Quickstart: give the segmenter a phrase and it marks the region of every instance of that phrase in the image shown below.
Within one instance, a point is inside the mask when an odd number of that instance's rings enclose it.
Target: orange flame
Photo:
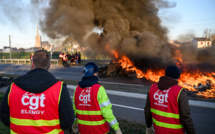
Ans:
[[[108,51],[110,51],[110,53],[115,57],[113,58],[118,59],[119,57],[119,55],[117,51],[115,50],[111,50],[113,49],[109,48],[109,44],[106,44],[106,48],[104,48]]]
[[[189,90],[190,91],[197,91],[197,89],[195,89],[195,85],[196,86],[200,83],[204,84],[205,85],[207,80],[210,80],[212,85],[211,84],[211,89],[208,89],[202,92],[199,92],[196,94],[205,98],[215,98],[215,88],[213,84],[215,83],[215,77],[214,79],[215,73],[215,72],[211,73],[206,73],[208,74],[204,75],[199,71],[194,74],[192,74],[188,72],[182,72],[181,75],[180,79],[178,81],[180,86]],[[161,69],[158,71],[153,71],[150,69],[145,72],[145,73],[141,70],[136,68],[133,64],[129,58],[124,55],[122,55],[120,59],[117,61],[114,62],[121,63],[122,68],[127,70],[128,71],[135,71],[136,73],[137,78],[141,78],[145,77],[146,79],[154,82],[158,82],[160,77],[165,75],[165,70]],[[176,55],[175,59],[179,62],[175,63],[179,66],[182,65],[182,60],[181,55],[179,49],[177,52],[176,50]],[[118,51],[112,50],[111,51],[116,59],[120,58],[119,57]]]
[[[192,74],[184,72],[181,75],[180,79],[179,80],[179,85],[180,85],[185,88],[189,90],[190,91],[196,91],[195,86],[198,86],[199,83],[203,83],[201,84],[206,85],[206,81],[211,81],[211,89],[208,89],[203,92],[198,92],[197,95],[202,96],[206,98],[215,98],[215,89],[214,85],[215,81],[214,75],[213,77],[212,74],[208,73],[205,75],[204,75],[200,73]]]
[[[179,67],[181,67],[181,63],[183,63],[182,56],[180,52],[180,50],[176,50],[175,55],[175,57],[173,57],[177,60],[176,65]]]

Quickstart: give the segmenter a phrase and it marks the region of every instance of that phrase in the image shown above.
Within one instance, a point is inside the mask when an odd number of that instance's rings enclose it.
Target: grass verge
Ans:
[[[121,119],[117,119],[119,123],[120,128],[123,134],[145,134],[146,126],[143,124],[138,123],[125,120]],[[115,132],[112,128],[110,132],[111,134],[115,134]]]
[[[9,127],[5,126],[0,120],[0,134],[9,134],[10,132],[9,131]],[[0,93],[0,104],[2,99],[3,99],[4,95],[5,94]]]

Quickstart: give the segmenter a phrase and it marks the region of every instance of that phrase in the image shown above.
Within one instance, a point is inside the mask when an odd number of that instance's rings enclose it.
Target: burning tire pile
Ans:
[[[11,84],[14,80],[14,77],[1,77],[0,75],[0,87],[7,86]]]
[[[122,68],[121,64],[119,63],[111,63],[107,66],[103,67],[101,67],[99,73],[99,77],[103,78],[106,77],[127,77],[131,75],[135,75],[136,77],[136,73],[133,71],[127,71],[126,69]]]
[[[194,98],[211,100],[215,100],[215,73],[211,73],[205,74],[204,75],[199,72],[194,74],[190,73],[187,73],[186,71],[181,73],[181,77],[179,80],[179,85],[183,87],[187,92],[188,96]],[[104,67],[101,67],[99,73],[99,77],[103,78],[108,77],[129,77],[138,78],[138,75],[136,71],[134,69],[133,71],[133,66],[128,66],[127,68],[123,67],[121,63],[113,63],[111,62],[110,64]],[[161,71],[154,72],[150,70],[146,70],[148,71],[139,75],[140,76],[144,76],[139,78],[146,78],[148,81],[153,82],[158,82],[159,78],[164,75],[164,70],[159,70]]]
[[[214,99],[215,97],[215,91],[214,82],[213,84],[211,80],[206,80],[205,84],[201,83],[199,83],[196,85],[194,85],[192,90],[188,90],[186,87],[185,89],[187,92],[188,96],[198,98],[210,99]]]

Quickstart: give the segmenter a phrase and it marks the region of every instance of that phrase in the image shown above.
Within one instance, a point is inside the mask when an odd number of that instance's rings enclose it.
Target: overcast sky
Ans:
[[[32,6],[30,0],[21,0],[17,1],[13,0],[0,0],[0,50],[4,46],[9,46],[9,34],[11,37],[12,47],[25,48],[33,47],[35,44],[36,29],[40,19],[42,18],[42,8],[47,6],[47,2],[42,5]],[[203,36],[203,31],[206,29],[211,29],[215,30],[215,14],[214,16],[215,8],[215,0],[168,0],[171,1],[176,2],[176,6],[172,8],[166,9],[162,9],[159,11],[159,15],[162,21],[162,25],[167,27],[170,30],[168,35],[170,40],[175,40],[182,36],[180,35],[186,36],[187,34],[191,34],[195,36],[195,37],[199,37]],[[45,34],[39,31],[43,41],[50,40]]]

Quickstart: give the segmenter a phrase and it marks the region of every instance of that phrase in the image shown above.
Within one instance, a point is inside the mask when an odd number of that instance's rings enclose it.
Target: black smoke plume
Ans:
[[[121,55],[126,55],[136,65],[142,64],[149,65],[165,65],[171,62],[172,54],[171,48],[168,44],[167,29],[161,26],[161,21],[158,15],[159,7],[166,8],[175,6],[175,4],[162,0],[51,0],[49,8],[45,11],[45,19],[41,21],[42,31],[44,32],[53,39],[60,37],[73,37],[81,46],[93,51],[111,56],[112,56],[111,50],[116,50]],[[96,27],[103,30],[101,35],[91,32]],[[145,62],[140,64],[139,62]]]

